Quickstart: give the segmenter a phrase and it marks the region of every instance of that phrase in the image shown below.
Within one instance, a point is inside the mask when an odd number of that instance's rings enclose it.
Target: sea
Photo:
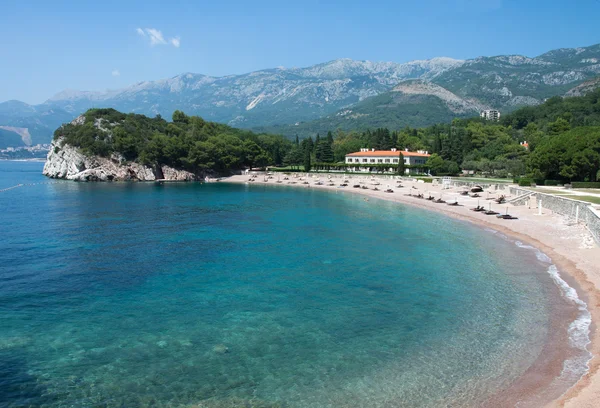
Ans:
[[[492,398],[514,404],[507,391],[524,378],[534,376],[551,340],[561,347],[560,393],[588,369],[589,315],[584,301],[542,252],[496,232],[422,209],[363,197],[343,191],[328,192],[302,188],[216,183],[81,183],[44,178],[40,162],[0,162],[0,407],[333,407],[481,407]]]

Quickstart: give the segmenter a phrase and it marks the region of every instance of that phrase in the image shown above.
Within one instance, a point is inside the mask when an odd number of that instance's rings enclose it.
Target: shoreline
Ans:
[[[569,354],[566,347],[556,348],[550,347],[559,343],[565,346],[571,341],[567,333],[582,314],[574,313],[568,324],[560,326],[560,333],[550,333],[544,346],[544,351],[536,361],[522,376],[496,395],[492,395],[486,406],[505,406],[511,400],[511,406],[524,399],[527,406],[538,406],[580,408],[595,407],[600,397],[600,360],[600,334],[596,323],[600,318],[600,247],[585,236],[590,234],[580,225],[566,225],[562,217],[545,210],[542,216],[537,215],[537,210],[521,206],[516,207],[509,204],[492,204],[493,209],[501,213],[506,209],[519,220],[504,220],[479,214],[468,209],[478,205],[488,206],[489,200],[476,199],[459,195],[462,188],[443,190],[439,186],[402,180],[403,189],[396,188],[396,181],[385,176],[372,179],[370,175],[330,175],[335,186],[315,185],[316,180],[327,182],[326,175],[320,174],[305,179],[311,184],[298,184],[276,183],[274,178],[265,182],[260,175],[253,183],[248,183],[249,176],[238,175],[219,180],[224,183],[268,185],[302,188],[357,194],[363,196],[365,200],[372,198],[395,202],[434,211],[444,215],[501,233],[515,241],[519,241],[536,249],[551,259],[549,266],[555,265],[559,276],[566,280],[571,288],[575,282],[577,294],[583,295],[587,310],[591,316],[591,324],[589,328],[589,343],[586,348],[593,356],[587,363],[588,370],[573,384],[555,396],[550,397],[544,394],[562,373]],[[441,197],[449,202],[457,201],[462,206],[450,206],[412,197],[406,196],[410,192],[423,194],[428,193],[436,198]],[[368,186],[373,179],[381,182],[380,189],[392,188],[395,192],[387,193],[371,189],[352,188],[352,184],[359,181]],[[549,270],[549,277],[555,281],[557,291],[566,303],[565,293]],[[349,187],[338,187],[342,179],[350,179]],[[550,319],[551,328],[556,328],[557,317]],[[548,354],[555,356],[547,359]]]

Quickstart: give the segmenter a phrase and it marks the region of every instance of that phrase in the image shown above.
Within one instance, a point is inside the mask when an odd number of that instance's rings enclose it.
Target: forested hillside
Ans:
[[[433,174],[456,174],[461,169],[470,170],[500,177],[528,175],[536,180],[549,179],[563,181],[594,181],[599,178],[600,158],[600,88],[584,96],[568,98],[554,97],[539,106],[522,108],[502,118],[501,122],[489,122],[480,118],[456,119],[449,123],[420,128],[389,129],[385,128],[363,131],[338,131],[331,136],[334,161],[342,162],[346,153],[358,151],[362,147],[381,149],[397,148],[414,150],[423,149],[434,153],[427,164]],[[312,158],[316,160],[313,140],[309,138],[296,146],[286,158],[287,164],[299,164],[306,155],[306,149],[312,149]]]
[[[361,148],[427,150],[433,153],[427,164],[433,174],[457,174],[463,169],[500,177],[528,176],[536,180],[581,181],[594,181],[599,178],[600,162],[600,88],[584,96],[567,98],[555,97],[536,107],[525,107],[503,117],[500,122],[486,121],[478,117],[469,119],[455,119],[449,123],[420,128],[389,129],[384,127],[362,131],[330,131],[320,136],[291,142],[281,136],[254,133],[211,122],[176,111],[173,115],[173,122],[167,122],[159,116],[151,118],[141,115],[120,113],[112,109],[94,109],[85,114],[83,123],[64,125],[56,131],[55,137],[63,137],[67,143],[80,147],[86,152],[108,157],[113,153],[120,153],[125,159],[147,164],[164,164],[193,171],[209,169],[222,172],[248,167],[283,164],[305,169],[324,164],[340,168],[346,154],[357,151]]]
[[[114,153],[118,153],[126,160],[153,166],[159,164],[196,172],[202,170],[213,170],[220,173],[224,173],[247,166],[249,167],[281,164],[284,156],[291,146],[291,142],[279,136],[255,133],[212,122],[208,122],[197,116],[188,116],[179,110],[173,113],[172,122],[168,122],[159,116],[152,118],[135,114],[125,114],[112,109],[92,109],[72,123],[61,126],[55,133],[55,138],[63,138],[65,143],[81,148],[87,154],[109,157]]]

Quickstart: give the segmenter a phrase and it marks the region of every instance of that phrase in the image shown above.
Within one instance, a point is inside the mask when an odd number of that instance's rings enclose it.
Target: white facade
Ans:
[[[346,155],[345,159],[345,163],[355,165],[351,168],[355,171],[362,171],[366,172],[371,171],[371,167],[388,164],[391,164],[389,171],[393,171],[395,166],[399,164],[400,151],[396,149],[392,149],[388,151],[378,151],[374,149],[368,149],[364,148],[357,152]],[[407,166],[425,165],[426,161],[430,156],[427,151],[423,151],[411,152],[407,150],[402,151],[404,163]],[[404,173],[408,174],[421,173],[422,169],[410,168],[406,168]],[[359,164],[362,165],[358,168],[354,167]]]
[[[485,110],[480,113],[481,117],[487,120],[496,121],[500,120],[500,112],[497,110]]]

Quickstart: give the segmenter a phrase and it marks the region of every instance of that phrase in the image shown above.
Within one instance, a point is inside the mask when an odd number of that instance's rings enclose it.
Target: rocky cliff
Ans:
[[[152,168],[138,163],[125,161],[122,156],[114,154],[109,158],[85,155],[77,148],[64,143],[62,137],[53,141],[42,173],[47,177],[79,181],[152,181],[160,179],[179,181],[187,181],[202,180],[201,176],[182,170],[175,169],[168,166],[159,166]]]

